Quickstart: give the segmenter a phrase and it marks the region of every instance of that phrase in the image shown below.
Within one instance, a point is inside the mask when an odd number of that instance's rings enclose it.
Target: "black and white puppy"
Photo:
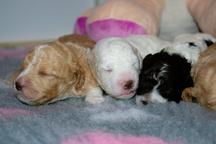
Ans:
[[[208,48],[208,46],[209,46],[216,42],[216,40],[212,35],[204,33],[196,33],[194,34],[183,34],[176,36],[171,47],[168,47],[167,52],[171,54],[175,53],[180,55],[187,59],[189,63],[190,62],[193,66],[196,63],[201,52],[202,52]]]
[[[152,54],[147,55],[143,60],[141,74],[140,72],[139,79],[139,83],[137,91],[136,102],[139,106],[140,104],[155,103],[164,103],[168,101],[174,101],[178,103],[181,99],[181,94],[183,90],[187,87],[193,86],[193,83],[191,75],[190,77],[191,64],[183,57],[177,54],[170,54],[163,50],[160,52],[152,55]]]
[[[199,33],[197,34],[183,34],[176,37],[171,47],[166,48],[160,52],[153,55],[150,54],[143,59],[142,68],[141,72],[139,76],[139,82],[137,91],[136,102],[138,105],[151,102],[152,103],[164,103],[168,101],[172,101],[179,102],[181,99],[181,94],[183,90],[187,87],[193,86],[192,76],[190,75],[191,67],[197,62],[200,52],[204,51],[207,47],[214,43],[215,43],[216,39],[212,36],[208,34]]]

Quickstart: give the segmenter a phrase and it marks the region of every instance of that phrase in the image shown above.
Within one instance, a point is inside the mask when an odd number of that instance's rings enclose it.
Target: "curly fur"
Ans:
[[[27,54],[22,63],[20,71],[17,76],[14,82],[14,86],[19,92],[17,98],[23,102],[32,105],[37,105],[51,102],[73,96],[87,96],[86,100],[92,103],[95,103],[103,101],[102,92],[98,84],[92,75],[89,65],[88,66],[87,56],[89,52],[94,46],[95,42],[91,40],[84,36],[74,35],[67,35],[60,38],[52,42],[51,42],[37,46],[31,51]]]
[[[183,92],[182,94],[183,100],[192,102],[194,98],[198,103],[199,103],[204,106],[205,106],[214,110],[216,110],[216,64],[216,44],[213,45],[208,48],[208,49],[201,53],[201,54],[196,65],[195,64],[193,68],[191,73],[193,78],[194,83],[194,87],[186,88]]]

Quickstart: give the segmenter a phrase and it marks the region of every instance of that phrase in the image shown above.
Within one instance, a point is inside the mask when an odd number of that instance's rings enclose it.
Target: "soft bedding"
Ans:
[[[104,103],[96,105],[87,104],[84,99],[76,98],[72,98],[57,102],[52,104],[40,106],[29,106],[22,103],[15,98],[15,93],[13,89],[8,83],[10,75],[18,66],[21,59],[30,48],[30,47],[23,46],[20,48],[0,48],[0,80],[0,143],[3,144],[216,144],[216,113],[198,105],[199,104],[182,102],[178,104],[173,102],[162,104],[149,104],[145,106],[136,106],[135,101],[133,98],[129,100],[117,100],[107,96]]]

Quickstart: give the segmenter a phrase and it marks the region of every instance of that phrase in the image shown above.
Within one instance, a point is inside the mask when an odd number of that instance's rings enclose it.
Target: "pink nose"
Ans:
[[[23,87],[27,86],[28,84],[28,79],[24,77],[20,77],[22,78],[17,79],[15,83],[15,86],[16,90],[21,91],[22,91]]]
[[[129,80],[124,83],[124,88],[123,86],[124,90],[130,90],[134,85],[134,81],[133,80]]]

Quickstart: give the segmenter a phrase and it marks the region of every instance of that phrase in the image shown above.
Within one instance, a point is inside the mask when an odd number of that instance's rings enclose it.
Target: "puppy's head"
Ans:
[[[100,84],[103,89],[109,94],[114,97],[119,98],[129,98],[133,96],[137,87],[138,82],[138,78],[140,67],[140,60],[138,54],[137,56],[137,51],[134,50],[130,45],[120,38],[107,38],[100,41],[96,44],[96,46],[93,51],[92,58],[92,65],[94,68],[96,76],[96,78]]]
[[[192,84],[192,79],[190,75],[190,72],[191,66],[187,61],[187,60],[176,54],[170,55],[166,52],[162,51],[153,55],[149,54],[144,58],[143,63],[142,69],[139,78],[139,83],[137,91],[137,95],[141,96],[142,98],[143,99],[137,98],[140,100],[145,102],[146,103],[150,102],[153,103],[163,103],[167,101],[172,101],[179,102],[181,99],[181,93],[185,87],[191,86]],[[138,105],[141,102],[137,101]]]
[[[14,87],[19,93],[17,96],[18,99],[25,103],[32,105],[37,105],[45,103],[50,101],[56,98],[60,95],[64,95],[72,86],[78,83],[82,83],[81,81],[77,82],[76,80],[81,78],[82,73],[79,68],[76,55],[67,48],[59,46],[55,43],[49,43],[45,45],[40,45],[27,54],[22,63],[19,73],[14,81]]]
[[[191,48],[195,47],[200,49],[200,51],[204,51],[205,49],[211,45],[216,42],[216,40],[212,35],[204,33],[198,33],[194,34],[182,34],[176,37],[174,41],[175,42],[178,44],[181,44]]]
[[[159,60],[157,61],[154,60],[155,56],[151,54],[149,54],[144,58],[143,63],[142,69],[139,76],[139,82],[137,92],[136,101],[138,105],[142,104],[153,103],[163,103],[167,101],[162,95],[159,90],[158,87],[166,82],[167,78],[168,65]],[[167,91],[165,92],[168,92],[168,88]]]
[[[172,54],[172,53],[176,53],[179,54],[188,60],[188,62],[192,64],[192,65],[196,63],[200,54],[200,52],[204,51],[210,45],[214,43],[215,43],[216,39],[212,36],[208,34],[200,33],[196,33],[198,34],[182,34],[178,36],[174,39],[174,41],[173,45],[171,49],[169,47],[167,51]]]
[[[191,88],[186,90],[183,96],[187,98],[195,97],[197,101],[197,102],[214,110],[216,110],[216,82],[215,84],[216,78],[216,74],[215,76],[216,70],[216,44],[213,45],[208,48],[208,49],[201,53],[197,63],[193,68],[192,70],[192,74],[194,82],[194,87]]]

